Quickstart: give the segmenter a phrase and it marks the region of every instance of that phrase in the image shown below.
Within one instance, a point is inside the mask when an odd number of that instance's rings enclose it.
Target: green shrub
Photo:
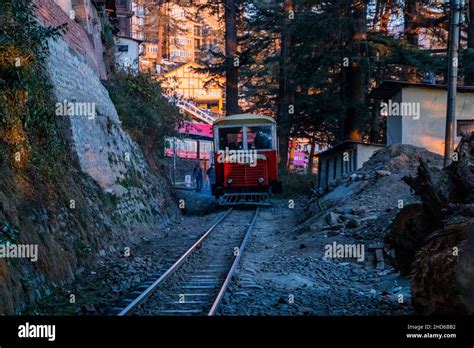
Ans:
[[[31,1],[27,0],[2,0],[0,4],[0,142],[4,144],[9,151],[10,159],[12,153],[21,153],[21,161],[11,161],[17,168],[23,168],[32,163],[38,167],[45,168],[54,166],[59,156],[58,154],[64,144],[54,112],[54,99],[52,95],[52,87],[47,77],[45,60],[48,54],[48,39],[57,36],[60,28],[46,28],[40,25],[34,16]],[[44,157],[44,148],[49,152],[48,163],[41,162],[37,159]]]
[[[283,186],[283,196],[286,197],[297,195],[309,195],[313,187],[317,186],[317,175],[311,174],[303,174],[289,173],[282,176],[281,178]]]
[[[150,163],[157,168],[157,159],[164,156],[165,137],[176,134],[176,130],[184,118],[183,116],[174,105],[170,104],[164,96],[159,82],[150,74],[119,71],[109,80],[106,86],[115,105],[123,126],[139,145]]]
[[[0,244],[6,243],[8,241],[13,243],[16,242],[20,232],[19,232],[18,228],[17,228],[13,226],[7,221],[5,222],[4,222],[0,231]]]

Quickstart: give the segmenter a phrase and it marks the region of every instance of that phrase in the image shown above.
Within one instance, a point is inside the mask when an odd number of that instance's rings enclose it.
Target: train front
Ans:
[[[225,195],[236,196],[275,193],[281,193],[281,183],[278,179],[278,163],[276,125],[274,119],[264,116],[248,114],[243,114],[225,117],[214,122],[214,161],[216,177],[216,182],[212,186],[212,192],[214,196],[219,197]]]

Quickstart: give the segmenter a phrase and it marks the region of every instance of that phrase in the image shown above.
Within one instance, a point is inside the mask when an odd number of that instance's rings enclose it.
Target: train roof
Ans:
[[[254,114],[246,113],[248,114],[240,114],[228,116],[219,119],[214,122],[213,126],[232,125],[256,124],[274,124],[277,122],[273,118],[266,116]]]

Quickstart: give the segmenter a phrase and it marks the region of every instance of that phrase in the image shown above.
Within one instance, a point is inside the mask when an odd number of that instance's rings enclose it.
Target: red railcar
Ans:
[[[241,114],[226,117],[213,122],[214,142],[214,160],[216,180],[211,186],[213,195],[217,197],[235,194],[281,193],[282,185],[278,178],[278,158],[276,128],[276,121],[272,118],[260,115],[246,114]]]

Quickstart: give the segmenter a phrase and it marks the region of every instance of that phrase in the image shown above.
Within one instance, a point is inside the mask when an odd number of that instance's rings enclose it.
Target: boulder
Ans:
[[[381,177],[388,176],[392,174],[390,171],[384,170],[378,170],[377,169],[376,174]]]
[[[360,226],[360,221],[355,218],[349,218],[349,219],[345,221],[345,226],[349,228],[355,228],[359,226]]]
[[[326,216],[326,220],[327,224],[332,226],[333,225],[339,224],[341,222],[340,217],[340,215],[336,213],[332,212],[328,212]]]

